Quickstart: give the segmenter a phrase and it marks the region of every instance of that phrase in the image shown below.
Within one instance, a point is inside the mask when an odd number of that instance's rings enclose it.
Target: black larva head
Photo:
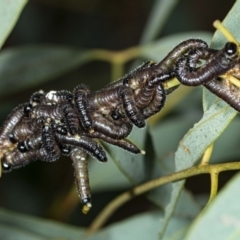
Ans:
[[[85,120],[83,124],[84,124],[84,128],[87,129],[93,128],[92,127],[92,121],[89,120]]]
[[[65,146],[62,145],[60,146],[59,147],[62,154],[68,156],[71,152],[71,148],[69,146],[63,145]]]
[[[86,198],[81,199],[82,204],[85,205],[92,202],[90,195],[89,197],[84,197]]]
[[[58,133],[63,135],[67,135],[67,128],[66,128],[62,126],[57,126],[56,131]]]
[[[12,167],[10,163],[5,162],[5,160],[2,160],[1,165],[2,163],[2,170],[5,172],[10,171]]]
[[[227,42],[225,45],[225,46],[224,50],[226,55],[231,58],[235,58],[233,57],[237,56],[238,52],[238,48],[236,44],[232,42]]]
[[[24,143],[25,142],[19,142],[17,146],[19,151],[23,153],[27,151],[27,149]]]
[[[31,102],[40,103],[41,99],[43,95],[43,92],[41,91],[37,92],[35,92],[31,97]]]
[[[24,109],[24,114],[26,115],[30,114],[28,113],[32,110],[32,106],[29,102],[29,104],[25,104]]]
[[[113,111],[111,114],[112,119],[115,120],[119,120],[121,116],[117,111]]]
[[[10,133],[8,136],[10,141],[13,143],[16,143],[17,141],[13,133]]]

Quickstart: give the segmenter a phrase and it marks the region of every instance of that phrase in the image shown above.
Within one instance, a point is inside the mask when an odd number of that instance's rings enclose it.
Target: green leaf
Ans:
[[[203,118],[199,122],[194,125],[193,129],[190,129],[188,133],[184,137],[181,142],[176,153],[175,159],[176,165],[176,170],[179,171],[187,168],[193,166],[197,162],[209,145],[215,141],[221,134],[236,115],[236,111],[229,107],[226,103],[219,100],[218,103],[211,106],[208,111],[205,112]]]
[[[89,240],[97,239],[100,240],[123,240],[121,239],[129,240],[136,239],[140,240],[151,239],[157,239],[158,234],[157,229],[157,223],[159,219],[160,215],[160,214],[155,212],[155,213],[140,214],[136,216],[129,218],[126,220],[110,226],[105,229],[98,234],[95,235],[94,238],[90,238]]]
[[[240,30],[238,26],[239,26],[240,18],[239,12],[240,10],[240,1],[238,0],[237,0],[231,9],[228,13],[226,18],[222,22],[225,27],[231,32],[236,39],[240,40]],[[217,48],[222,48],[224,45],[226,41],[225,37],[218,31],[216,31],[213,37],[212,46],[212,47]]]
[[[174,215],[179,216],[183,216],[193,220],[200,212],[201,211],[201,207],[197,201],[195,199],[192,194],[185,189],[183,189],[183,192],[182,190],[174,212]]]
[[[15,48],[2,51],[0,55],[0,95],[3,96],[4,94],[12,92],[29,87],[30,86],[35,86],[43,82],[59,76],[85,63],[88,59],[88,52],[75,51],[76,49],[67,48],[55,46],[32,46],[27,47]]]
[[[18,239],[19,240],[44,240],[45,238],[33,233],[26,231],[23,229],[17,227],[9,226],[4,224],[0,224],[0,237],[1,239],[14,240]]]
[[[101,163],[95,159],[94,158],[91,162],[89,170],[89,175],[91,186],[92,193],[93,192],[111,190],[116,190],[130,187],[131,185],[129,182],[116,165],[111,159],[106,163]]]
[[[69,240],[73,240],[80,239],[84,236],[85,230],[80,228],[70,226],[52,221],[44,219],[39,219],[35,217],[31,217],[26,215],[13,212],[2,209],[0,209],[0,239],[13,240],[17,239],[20,240],[40,240],[52,238],[58,238],[64,240],[64,239]]]
[[[135,155],[114,146],[108,144],[104,144],[106,151],[107,152],[109,161],[114,161],[119,168],[124,174],[132,184],[135,184],[143,182],[146,178],[146,164],[145,156],[140,154]],[[144,147],[147,135],[147,128],[141,129],[136,129],[134,128],[131,134],[128,138],[131,141],[135,144],[141,149]]]
[[[173,11],[179,0],[170,0],[172,1],[166,0],[156,0],[152,9],[152,10],[148,19],[148,21],[143,32],[142,37],[140,41],[141,44],[145,44],[150,41],[154,40],[159,33],[160,33],[164,26],[167,20],[170,16],[172,11]]]
[[[203,118],[185,135],[183,139],[180,143],[177,151],[175,157],[176,171],[179,171],[188,168],[192,166],[197,162],[204,152],[208,146],[216,140],[222,133],[228,125],[236,115],[236,111],[231,108],[227,104],[213,96],[208,97],[208,94],[204,94],[204,110],[205,110]],[[165,215],[163,219],[162,218],[163,223],[161,227],[161,231],[160,235],[163,236],[164,232],[173,213],[181,191],[185,181],[180,181],[172,184],[172,189],[173,187],[170,200],[165,210]],[[236,16],[239,14],[231,14],[234,12],[240,12],[240,1],[237,1],[230,13],[223,22],[229,27],[230,25],[233,32],[238,31],[238,24],[236,24]],[[218,39],[219,43],[224,44],[225,40]],[[214,42],[217,41],[215,37]]]
[[[121,239],[128,240],[136,239],[141,240],[149,239],[153,240],[158,239],[158,231],[159,219],[162,214],[158,212],[148,212],[150,213],[139,214],[126,220],[116,224],[114,224],[101,231],[95,235],[89,238],[88,240],[123,240]],[[184,218],[173,218],[170,222],[164,240],[179,240],[183,239],[184,234],[188,228],[190,221]]]
[[[231,239],[240,239],[240,220],[239,222],[240,216],[239,192],[240,178],[240,174],[239,174],[233,178],[230,183],[227,184],[222,191],[218,194],[216,198],[208,207],[195,221],[191,227],[187,235],[184,239],[191,240],[196,240],[194,239],[202,240],[209,239],[209,235],[212,240]]]
[[[84,228],[74,227],[64,224],[44,219],[33,217],[18,213],[0,209],[0,238],[10,240],[32,240],[55,239],[70,240],[85,239],[86,237]],[[163,215],[159,212],[147,212],[149,213],[139,214],[124,221],[112,225],[104,229],[93,235],[87,237],[88,240],[100,239],[109,240],[115,240],[122,239],[124,233],[124,239],[136,239],[140,240],[151,239],[158,239],[158,230],[159,218]],[[181,240],[185,234],[190,222],[189,218],[181,217],[175,217],[171,219],[168,227],[165,240]]]
[[[189,225],[191,222],[191,220],[182,216],[183,217],[173,217],[170,221],[166,230],[166,233],[164,237],[163,236],[163,240],[183,240],[186,232],[188,229]]]
[[[204,152],[209,145],[217,139],[231,121],[236,115],[236,111],[234,110],[225,103],[221,101],[218,101],[218,104],[212,105],[209,110],[205,112],[203,118],[195,125],[193,129],[190,129],[188,133],[184,137],[181,141],[175,155],[175,159],[176,171],[180,171],[184,169],[188,168],[192,166],[197,162]],[[180,182],[173,183],[172,186],[173,189],[171,195],[171,199],[168,204],[166,208],[166,213],[164,221],[167,226],[169,220],[174,210],[184,183],[184,181],[178,181]]]
[[[170,118],[165,121],[161,121],[161,123],[150,128],[150,134],[152,138],[153,143],[154,151],[156,154],[157,159],[161,159],[161,163],[165,165],[170,164],[165,161],[163,162],[165,156],[169,156],[171,154],[173,155],[177,148],[180,141],[182,137],[187,131],[197,120],[197,116],[194,115],[193,117],[190,116],[187,118],[183,115],[179,116],[175,116],[172,118]],[[170,171],[164,170],[165,174],[171,173],[172,169]],[[174,166],[175,168],[175,164],[173,162]]]
[[[60,76],[84,64],[92,58],[91,51],[81,51],[65,47],[50,45],[42,46],[30,46],[3,50],[0,55],[0,92],[1,96],[32,86],[36,86],[44,82]],[[179,35],[173,36],[143,47],[141,51],[144,57],[154,59],[158,62],[167,52],[182,39],[186,38],[186,35],[181,34]],[[205,40],[209,39],[209,34],[197,33],[191,33],[192,37],[202,36]]]
[[[197,120],[196,117],[186,119],[185,115],[180,117],[175,117],[166,121],[162,121],[159,125],[150,128],[150,134],[152,138],[153,145],[153,149],[156,155],[156,158],[153,164],[154,164],[153,170],[151,175],[151,179],[166,175],[175,172],[174,153],[181,139],[184,134],[193,124]],[[172,184],[167,184],[151,191],[148,195],[148,198],[161,208],[165,208],[169,202],[169,200],[172,190]],[[179,203],[181,206],[184,202],[190,206],[197,205],[186,196],[188,195],[185,191]],[[185,215],[191,215],[191,210],[196,207],[189,208],[187,209],[190,211],[185,211]],[[192,214],[195,215],[200,209],[197,207]]]
[[[214,146],[213,153],[211,157],[210,163],[215,163],[228,162],[232,161],[239,160],[240,151],[239,146],[239,136],[240,135],[236,134],[239,130],[239,119],[235,118],[223,133],[217,140],[218,141],[214,142]]]
[[[22,10],[27,2],[27,0],[16,0],[12,1],[6,0],[1,0],[0,3],[0,48],[1,48],[6,39],[15,25],[17,21]]]

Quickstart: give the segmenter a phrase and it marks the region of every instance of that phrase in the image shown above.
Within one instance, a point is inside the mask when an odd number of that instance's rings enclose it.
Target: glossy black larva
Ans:
[[[66,90],[52,91],[45,93],[41,90],[31,96],[29,102],[14,109],[7,118],[0,130],[0,159],[2,168],[4,172],[20,167],[37,160],[48,161],[55,161],[62,155],[69,156],[73,163],[78,190],[82,203],[88,210],[91,206],[91,195],[89,183],[87,158],[88,154],[102,162],[107,162],[106,152],[96,140],[100,140],[119,147],[132,153],[137,154],[145,152],[126,138],[130,133],[134,125],[141,128],[146,125],[145,120],[160,111],[164,107],[167,95],[174,91],[177,87],[166,89],[164,84],[172,78],[177,77],[182,84],[192,86],[203,85],[226,101],[240,112],[240,97],[236,90],[233,95],[224,83],[214,78],[234,67],[239,61],[237,46],[233,43],[227,43],[222,50],[210,49],[204,41],[197,39],[190,39],[179,44],[159,63],[146,62],[117,81],[108,85],[99,91],[91,92],[86,85],[80,84],[71,92]],[[198,66],[199,60],[206,60],[202,66]]]
[[[236,44],[227,42],[222,50],[216,50],[208,48],[200,48],[194,51],[190,52],[190,54],[182,57],[177,61],[176,66],[176,76],[180,82],[184,85],[191,86],[198,86],[203,84],[214,79],[220,75],[226,72],[235,66],[239,61],[239,56]],[[203,66],[197,67],[198,60],[204,60],[207,62]]]

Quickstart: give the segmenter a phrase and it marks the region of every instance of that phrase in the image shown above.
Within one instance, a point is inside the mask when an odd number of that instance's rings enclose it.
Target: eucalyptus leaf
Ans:
[[[176,171],[179,171],[188,168],[192,166],[197,162],[209,145],[215,141],[221,134],[227,126],[236,115],[236,111],[234,110],[225,103],[221,101],[218,101],[217,104],[212,105],[209,110],[205,112],[203,118],[197,123],[194,126],[184,137],[181,141],[175,155],[175,159]],[[178,181],[180,182],[173,183],[172,186],[173,189],[171,195],[171,199],[166,207],[166,214],[164,220],[163,220],[167,226],[169,220],[174,210],[181,191],[184,183],[184,181]]]
[[[234,5],[228,13],[227,17],[223,20],[223,24],[233,35],[236,39],[240,40],[240,28],[237,26],[239,26],[240,18],[239,12],[240,6],[239,0],[236,0],[235,4]],[[222,48],[224,45],[226,41],[225,37],[223,36],[221,32],[217,31],[216,31],[213,37],[212,43],[211,46],[217,49],[218,48]]]
[[[121,239],[128,240],[132,240],[134,239],[143,240],[147,239],[156,240],[158,239],[158,230],[159,218],[163,215],[159,212],[148,212],[150,213],[139,214],[126,220],[110,226],[101,231],[92,237],[88,238],[88,240],[123,240]],[[187,230],[190,223],[189,219],[183,218],[173,218],[170,222],[164,240],[181,240]]]
[[[240,238],[240,220],[240,213],[239,196],[240,174],[236,175],[224,188],[213,201],[203,213],[195,220],[190,229],[187,235],[184,239],[191,240],[196,240],[194,239],[202,240],[209,239],[210,235],[212,240],[238,239]]]
[[[171,154],[174,154],[177,148],[179,143],[183,136],[187,131],[187,130],[191,128],[198,119],[197,116],[193,115],[186,118],[186,115],[182,115],[178,116],[174,116],[173,118],[169,118],[165,121],[163,120],[158,124],[150,128],[150,134],[152,138],[153,142],[154,151],[156,154],[157,159],[161,159],[162,164],[166,166],[169,163],[163,163],[167,161],[163,162],[164,158],[165,157]],[[171,169],[167,170],[166,167],[164,171],[166,175],[167,174],[171,173],[171,172],[176,169]],[[173,162],[174,166],[175,168],[175,164]]]
[[[8,49],[1,52],[0,57],[0,92],[1,96],[15,92],[18,90],[25,89],[30,86],[35,86],[44,82],[60,76],[84,64],[92,58],[92,51],[82,51],[65,47],[50,45],[44,46],[40,45],[38,46],[30,46]],[[168,37],[155,43],[150,44],[142,47],[140,51],[143,56],[148,59],[152,59],[158,61],[162,59],[172,47],[178,43],[187,36],[184,33],[179,35]],[[196,37],[201,37],[207,41],[210,39],[210,34],[198,32],[193,33],[189,36]]]
[[[40,236],[37,234],[31,233],[20,228],[20,229],[16,227],[9,226],[4,224],[0,224],[0,239],[11,240],[44,240],[45,238]]]
[[[144,181],[147,177],[146,174],[146,165],[147,163],[145,159],[144,155],[140,154],[135,155],[116,147],[108,144],[104,144],[107,154],[108,158],[110,161],[114,161],[119,168],[124,174],[131,183],[134,184],[140,183]],[[145,144],[147,132],[147,128],[141,129],[136,129],[134,128],[131,134],[128,138],[131,141],[135,144],[141,149],[143,149]]]
[[[64,240],[64,239],[69,240],[82,239],[80,238],[84,236],[85,232],[84,228],[79,228],[59,223],[50,220],[42,219],[37,218],[18,213],[5,210],[0,208],[0,239],[9,239],[16,240],[14,239],[22,240],[29,239],[36,240],[40,240],[52,238],[58,238]]]
[[[240,153],[239,144],[240,137],[239,134],[235,134],[239,132],[239,128],[240,122],[239,118],[234,118],[230,125],[227,128],[218,139],[214,142],[214,146],[212,155],[210,161],[210,163],[218,163],[225,162],[223,163],[234,161],[239,161],[240,157]]]
[[[163,121],[158,125],[150,128],[150,134],[152,138],[153,145],[153,149],[156,155],[156,159],[154,161],[154,165],[152,174],[150,179],[157,178],[170,174],[175,172],[174,152],[176,151],[179,142],[184,134],[194,123],[197,119],[196,117],[188,118],[181,115],[180,117],[176,117],[171,119],[167,119],[167,121]],[[170,200],[170,196],[172,191],[172,184],[167,184],[153,190],[147,194],[148,198],[152,201],[158,206],[163,209],[167,206]],[[185,206],[189,205],[189,209],[183,208],[182,211],[187,215],[191,215],[195,215],[201,209],[195,208],[196,204],[188,198],[187,199],[188,194],[184,192],[178,203],[181,205],[186,202]],[[190,212],[194,209],[196,209],[192,213]]]
[[[176,166],[176,170],[179,171],[190,167],[196,163],[200,158],[209,145],[215,141],[222,133],[231,121],[236,115],[236,111],[229,107],[226,103],[219,100],[218,102],[210,107],[209,110],[204,113],[203,118],[199,122],[195,124],[193,128],[189,130],[189,131],[180,142],[175,158]]]
[[[36,85],[54,78],[59,76],[85,63],[88,59],[88,52],[78,51],[75,49],[64,47],[49,45],[47,46],[32,46],[7,49],[1,52],[0,57],[0,93],[2,97],[5,94],[29,87],[30,86],[36,86]]]
[[[91,187],[92,192],[104,191],[109,190],[117,190],[125,188],[129,188],[131,185],[127,179],[116,165],[111,159],[106,163],[101,163],[95,159],[92,159],[89,169],[89,175]]]
[[[151,213],[139,214],[136,216],[129,218],[126,220],[110,226],[101,231],[97,234],[89,239],[87,240],[113,240],[111,239],[118,240],[123,240],[121,239],[128,240],[136,239],[141,240],[150,239],[152,240],[157,239],[158,235],[157,228],[159,217],[162,216],[158,213],[154,212],[155,213]]]
[[[141,44],[145,44],[150,41],[154,40],[159,33],[160,33],[164,26],[167,20],[171,15],[172,10],[173,11],[179,0],[170,0],[172,1],[166,0],[156,0],[153,7],[144,30],[140,41]]]
[[[122,239],[124,233],[124,239],[158,239],[158,229],[159,219],[163,214],[160,212],[150,212],[142,214],[139,214],[124,221],[113,224],[93,235],[87,236],[84,228],[74,227],[64,224],[44,219],[33,217],[18,213],[0,209],[0,235],[1,239],[15,240],[16,239],[36,240],[51,239],[74,240],[81,239],[96,240],[94,239],[115,240]],[[175,217],[171,219],[164,239],[169,240],[173,239],[177,240],[181,240],[185,234],[190,223],[190,219],[183,216],[181,217]]]
[[[181,192],[179,199],[177,203],[176,208],[174,212],[174,216],[180,216],[185,217],[192,220],[201,212],[202,208],[200,204],[195,199],[191,193],[185,189],[184,188]]]
[[[164,237],[163,236],[163,240],[183,240],[186,232],[188,229],[191,222],[192,221],[188,218],[186,218],[183,216],[179,217],[173,217],[170,221],[166,230],[166,233]]]
[[[0,48],[1,48],[5,41],[8,36],[15,25],[18,19],[20,14],[27,2],[27,0],[16,0],[12,1],[6,0],[1,0],[0,3]]]
[[[225,103],[215,98],[214,101],[212,95],[210,99],[210,104],[205,103],[205,110],[203,118],[186,134],[180,143],[175,156],[176,172],[190,167],[196,163],[207,148],[207,147],[217,139],[236,115],[236,111],[234,110]],[[184,183],[184,181],[180,181],[173,184],[173,189],[171,194],[171,198],[168,205],[166,206],[164,219],[162,219],[163,223],[161,226],[161,231],[160,235],[163,236],[164,232],[173,213],[181,191]],[[237,31],[238,25],[236,25],[236,14],[233,15],[232,12],[240,12],[240,1],[237,1],[230,13],[223,22],[228,24],[228,28],[231,24],[233,32]],[[222,46],[224,43],[222,39],[218,39]],[[207,101],[208,97],[205,93],[206,99],[203,101]],[[215,37],[214,41],[217,41]]]

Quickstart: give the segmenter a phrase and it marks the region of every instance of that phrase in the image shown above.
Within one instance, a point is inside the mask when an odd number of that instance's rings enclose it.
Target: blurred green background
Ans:
[[[40,52],[42,46],[56,46],[74,50],[100,49],[121,50],[140,44],[141,40],[155,2],[143,0],[134,1],[124,0],[93,0],[89,1],[71,0],[30,0],[24,9],[14,29],[3,46],[2,52],[32,46]],[[54,163],[35,162],[25,167],[2,176],[0,183],[0,206],[15,211],[52,219],[57,217],[50,210],[58,198],[64,198],[71,188],[74,181],[72,165],[69,159],[63,157]],[[12,91],[11,86],[5,89],[1,89],[0,104],[0,122],[2,123],[13,107],[20,103],[28,101],[30,95],[39,89],[50,90],[56,90],[65,89],[72,90],[77,84],[82,83],[88,84],[93,91],[101,88],[111,81],[111,64],[100,61],[92,61],[77,67],[71,68],[62,74],[57,75],[45,80],[36,82]],[[161,32],[156,38],[161,38],[173,34],[194,31],[205,31],[214,32],[212,22],[217,19],[223,19],[235,1],[231,0],[180,0],[168,16]],[[80,210],[81,206],[77,205],[75,211],[60,219],[76,225],[87,226],[106,203],[129,186],[123,184],[120,188],[101,191],[96,191],[93,196],[94,206],[91,212],[86,216],[82,215]],[[182,135],[202,116],[201,95],[201,88],[193,92],[163,119],[163,123],[178,117],[188,117],[188,124],[182,128]],[[138,212],[156,208],[155,206],[143,197],[139,197],[120,209],[109,222],[118,220]],[[209,177],[200,176],[187,180],[187,188],[196,193],[209,193]],[[40,61],[30,66],[33,71],[41,72],[42,62]],[[220,184],[224,184],[233,173],[224,173]],[[132,61],[126,65],[125,73],[129,71]],[[101,172],[102,164],[97,163],[99,167],[99,174],[101,179]],[[16,79],[21,80],[21,71]],[[71,56],[66,59],[67,64]]]

